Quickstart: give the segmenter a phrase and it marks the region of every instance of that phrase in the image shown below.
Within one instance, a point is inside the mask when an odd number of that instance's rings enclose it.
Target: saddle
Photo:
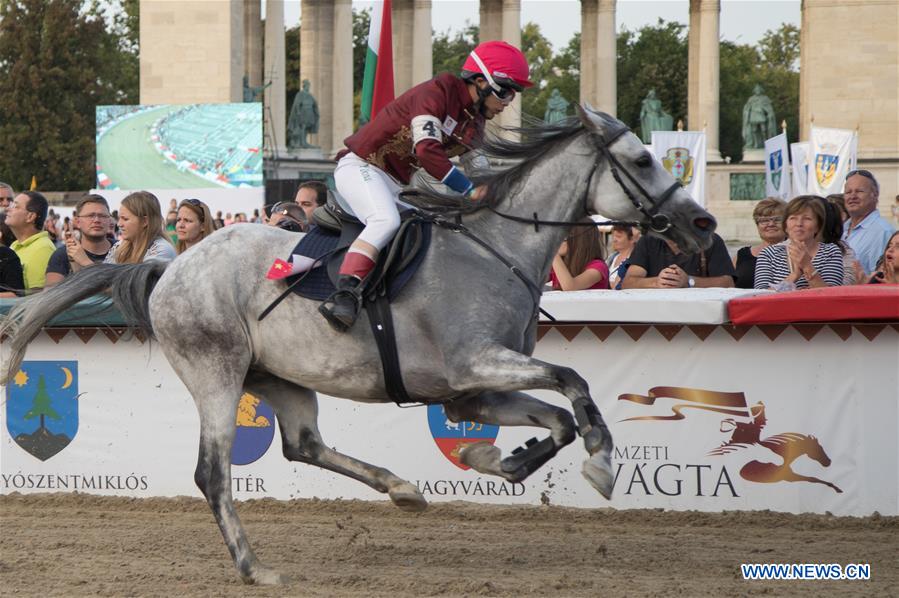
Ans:
[[[402,381],[390,306],[418,269],[425,256],[431,240],[432,222],[413,207],[401,211],[401,224],[393,239],[380,253],[375,267],[359,289],[363,307],[366,311],[381,356],[386,388],[389,396],[397,403],[413,402],[407,393]],[[348,248],[364,228],[343,199],[337,194],[329,191],[328,203],[314,210],[312,217],[314,225],[291,252],[321,261],[321,265],[308,272],[286,277],[290,290],[306,298],[325,300],[335,291],[339,268]]]
[[[292,289],[298,294],[311,299],[324,300],[334,292],[340,266],[347,250],[365,226],[357,219],[343,198],[329,190],[328,203],[315,209],[312,216],[313,226],[291,253],[306,256],[320,261],[324,268],[316,267]],[[385,294],[390,301],[394,301],[420,265],[430,244],[432,223],[412,207],[401,212],[401,224],[393,239],[380,253],[375,267],[359,290],[364,300],[368,301],[378,294]],[[286,280],[298,280],[303,275],[296,275]]]

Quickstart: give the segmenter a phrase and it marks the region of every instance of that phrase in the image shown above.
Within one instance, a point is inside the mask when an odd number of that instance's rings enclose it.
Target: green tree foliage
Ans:
[[[286,110],[288,115],[293,104],[294,97],[300,91],[300,46],[301,28],[299,24],[285,30],[285,80],[286,102]],[[263,73],[263,85],[265,85],[271,78],[269,73]],[[314,96],[318,90],[311,90]]]
[[[0,153],[0,177],[20,189],[27,186],[32,176],[36,176],[42,189],[57,190],[84,190],[94,185],[95,106],[135,101],[138,96],[137,55],[137,1],[106,2],[104,10],[77,0],[0,0],[0,137],[4,142],[4,151]]]
[[[41,374],[38,381],[38,388],[30,410],[24,415],[24,419],[28,420],[36,417],[40,417],[40,428],[45,428],[45,416],[55,420],[61,419],[57,412],[52,408],[51,399],[46,389],[46,383],[44,378]]]
[[[635,133],[640,134],[640,113],[642,101],[650,89],[654,89],[665,111],[672,115],[675,124],[680,119],[687,121],[687,96],[688,62],[687,31],[684,25],[659,19],[655,26],[646,26],[635,32],[623,30],[617,37],[617,117],[628,125]],[[690,128],[702,128],[700,123]]]
[[[116,2],[102,2],[98,0],[91,0],[88,12],[91,16],[102,18],[106,24],[106,32],[97,42],[102,55],[101,60],[105,67],[99,75],[99,79],[106,95],[116,99],[109,103],[122,104],[139,104],[139,0],[120,0]]]
[[[479,28],[475,25],[467,24],[464,29],[453,34],[448,31],[440,33],[433,33],[432,54],[433,71],[435,75],[444,72],[458,73],[469,54],[479,42]]]
[[[529,66],[529,79],[536,84],[527,90],[522,95],[521,109],[524,114],[534,118],[542,119],[545,112],[546,104],[554,84],[558,78],[554,73],[554,57],[552,45],[541,32],[538,24],[529,21],[524,27],[521,34],[521,47],[527,58]]]

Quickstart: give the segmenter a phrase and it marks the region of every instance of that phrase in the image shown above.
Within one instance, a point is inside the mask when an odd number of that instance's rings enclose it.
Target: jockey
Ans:
[[[450,162],[450,158],[470,151],[482,136],[485,122],[503,111],[520,91],[530,86],[528,61],[520,50],[502,41],[490,41],[479,44],[470,54],[462,67],[461,77],[446,72],[412,88],[386,106],[367,124],[345,140],[345,149],[340,152],[334,174],[336,187],[365,227],[348,250],[340,269],[336,292],[318,308],[335,329],[343,332],[353,325],[360,307],[359,285],[374,268],[379,253],[388,243],[399,227],[400,219],[396,202],[403,185],[409,184],[414,168],[421,168],[451,189],[474,200],[482,199],[485,190],[483,186],[475,188],[469,179]]]

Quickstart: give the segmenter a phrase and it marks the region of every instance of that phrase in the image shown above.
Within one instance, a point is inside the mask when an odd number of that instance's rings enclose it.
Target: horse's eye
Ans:
[[[635,162],[638,167],[643,168],[649,167],[653,161],[648,155],[644,155],[639,158]]]

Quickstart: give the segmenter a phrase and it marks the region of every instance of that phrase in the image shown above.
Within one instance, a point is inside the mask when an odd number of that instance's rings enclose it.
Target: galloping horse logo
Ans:
[[[765,427],[767,420],[763,403],[759,402],[751,408],[751,422],[738,422],[732,419],[722,420],[721,432],[733,431],[731,438],[716,449],[709,451],[707,455],[722,456],[754,445],[766,448],[783,458],[781,464],[751,460],[740,469],[741,478],[758,483],[772,483],[782,481],[796,482],[801,481],[827,485],[838,493],[842,493],[841,489],[832,483],[813,476],[806,476],[793,471],[791,464],[800,457],[806,455],[824,467],[830,467],[831,460],[815,437],[798,433],[789,432],[760,439],[761,430]]]
[[[816,477],[799,474],[792,469],[792,464],[804,454],[824,467],[829,467],[832,462],[815,436],[792,432],[761,438],[761,433],[767,422],[764,403],[759,402],[749,408],[743,392],[723,392],[677,387],[655,387],[650,389],[646,396],[634,394],[622,394],[617,399],[650,406],[659,398],[675,399],[681,401],[671,407],[672,415],[656,415],[625,418],[622,422],[643,420],[672,421],[686,419],[685,410],[703,410],[732,416],[721,421],[720,432],[732,431],[731,439],[708,452],[709,456],[722,456],[755,446],[762,447],[781,457],[781,464],[754,460],[748,462],[740,469],[740,476],[747,481],[759,483],[773,483],[782,481],[818,483],[828,486],[838,493],[842,493],[841,489],[832,483]]]

